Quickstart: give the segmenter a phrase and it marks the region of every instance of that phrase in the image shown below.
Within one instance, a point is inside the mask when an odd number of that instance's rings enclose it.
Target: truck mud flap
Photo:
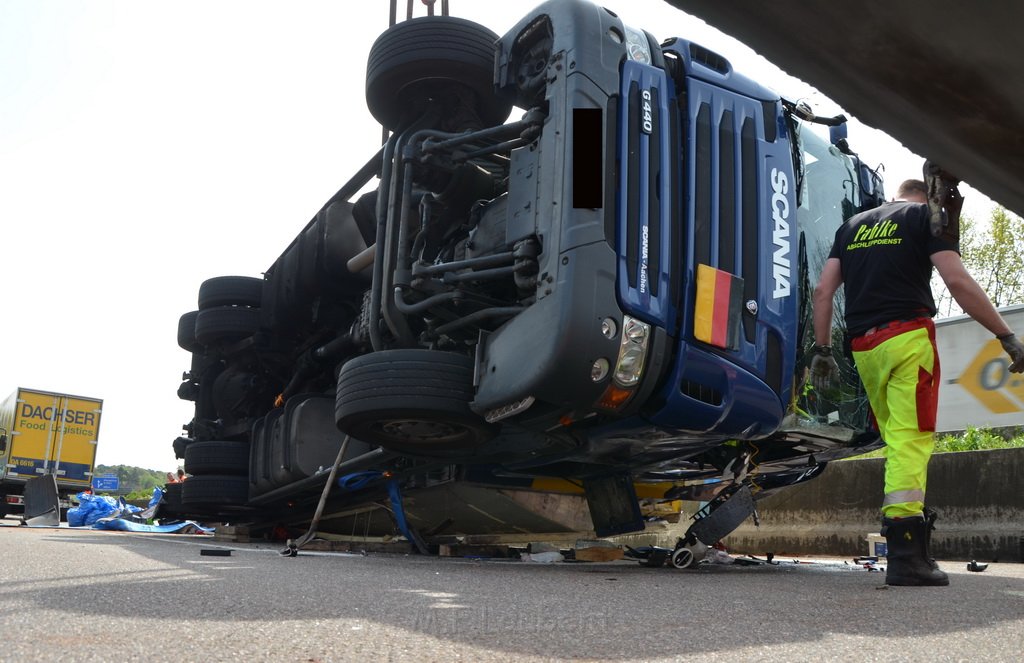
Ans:
[[[707,545],[713,545],[732,532],[755,511],[754,501],[749,486],[744,486],[709,514],[692,525],[689,530],[699,541]]]
[[[60,518],[59,497],[55,475],[43,475],[27,481],[24,488],[24,523],[29,526],[42,527],[55,527],[60,525]]]
[[[585,479],[583,485],[595,532],[598,537],[603,537],[643,530],[644,522],[631,476],[626,473]]]

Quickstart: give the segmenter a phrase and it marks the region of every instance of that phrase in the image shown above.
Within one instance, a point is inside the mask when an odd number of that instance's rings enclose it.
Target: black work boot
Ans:
[[[949,584],[948,577],[928,555],[928,548],[930,533],[934,520],[934,512],[931,519],[921,516],[895,519],[883,518],[881,532],[887,542],[887,557],[886,584],[901,586],[945,586]]]

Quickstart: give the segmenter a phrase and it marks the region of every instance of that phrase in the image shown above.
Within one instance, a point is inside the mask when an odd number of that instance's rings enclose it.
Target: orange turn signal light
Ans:
[[[598,402],[598,406],[607,410],[617,410],[623,407],[631,398],[634,391],[621,388],[611,383],[606,389]]]

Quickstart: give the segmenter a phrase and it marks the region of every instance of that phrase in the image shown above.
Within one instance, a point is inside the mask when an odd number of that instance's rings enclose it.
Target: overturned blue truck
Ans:
[[[882,181],[854,154],[843,135],[843,118],[821,118],[734,70],[727,56],[677,37],[662,41],[586,0],[552,0],[536,7],[503,36],[455,16],[430,16],[398,22],[379,36],[367,57],[366,104],[390,137],[308,223],[261,277],[213,276],[199,287],[197,308],[180,316],[178,343],[192,358],[178,397],[195,402],[195,413],[173,445],[191,478],[168,487],[161,509],[166,516],[259,524],[309,524],[329,476],[334,478],[318,526],[321,531],[405,534],[427,550],[436,537],[457,534],[589,530],[601,537],[644,529],[644,505],[684,498],[704,503],[672,559],[683,567],[755,512],[756,499],[819,475],[827,462],[881,446],[848,356],[834,343],[844,378],[831,392],[815,392],[805,380],[814,283],[837,226],[852,214],[883,202]],[[830,140],[815,125],[831,126]]]

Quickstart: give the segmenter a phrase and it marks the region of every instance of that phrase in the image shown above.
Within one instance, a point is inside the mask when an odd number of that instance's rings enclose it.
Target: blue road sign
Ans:
[[[119,478],[115,475],[108,475],[104,476],[93,477],[92,486],[95,491],[111,492],[119,490]]]

